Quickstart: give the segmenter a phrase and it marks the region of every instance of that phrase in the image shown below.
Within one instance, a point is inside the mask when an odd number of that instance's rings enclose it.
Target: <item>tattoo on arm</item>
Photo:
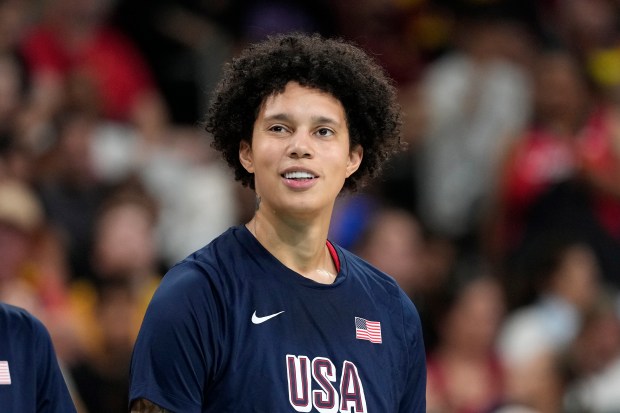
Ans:
[[[173,413],[168,410],[154,404],[148,400],[144,399],[138,399],[132,403],[131,408],[131,413]]]

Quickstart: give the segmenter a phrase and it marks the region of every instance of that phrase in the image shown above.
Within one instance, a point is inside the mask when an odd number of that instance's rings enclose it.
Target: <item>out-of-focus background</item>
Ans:
[[[234,181],[200,125],[222,65],[247,44],[274,33],[294,31],[315,32],[352,40],[375,56],[396,81],[405,118],[403,137],[409,148],[384,166],[382,176],[362,191],[338,198],[330,238],[394,276],[416,303],[424,325],[428,365],[428,412],[439,413],[529,412],[620,412],[620,107],[620,0],[304,0],[0,0],[0,300],[24,307],[41,319],[50,331],[67,380],[81,413],[126,411],[129,357],[146,306],[166,269],[232,225],[245,222],[253,212],[253,194]]]

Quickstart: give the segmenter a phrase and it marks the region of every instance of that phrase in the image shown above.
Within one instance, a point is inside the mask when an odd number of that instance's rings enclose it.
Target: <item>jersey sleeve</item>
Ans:
[[[408,345],[408,349],[405,380],[405,385],[399,411],[401,413],[426,412],[426,358],[420,318],[417,310],[407,295],[401,291],[401,299],[403,307],[403,315],[405,334]]]
[[[130,401],[143,398],[173,412],[201,413],[205,389],[216,374],[223,334],[221,321],[222,312],[217,287],[202,267],[195,263],[184,263],[176,266],[167,273],[151,301],[146,313],[133,351],[130,376]]]

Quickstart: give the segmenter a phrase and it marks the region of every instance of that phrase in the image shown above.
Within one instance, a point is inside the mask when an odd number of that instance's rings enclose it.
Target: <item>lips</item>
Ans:
[[[306,169],[293,168],[289,168],[280,174],[286,186],[294,190],[305,190],[310,188],[314,186],[318,181],[318,174]]]

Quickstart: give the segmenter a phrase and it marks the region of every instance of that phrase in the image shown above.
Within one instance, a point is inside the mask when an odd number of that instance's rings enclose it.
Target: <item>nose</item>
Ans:
[[[292,134],[289,141],[288,152],[288,156],[292,158],[311,158],[314,153],[312,146],[312,137],[309,131],[299,129]]]

